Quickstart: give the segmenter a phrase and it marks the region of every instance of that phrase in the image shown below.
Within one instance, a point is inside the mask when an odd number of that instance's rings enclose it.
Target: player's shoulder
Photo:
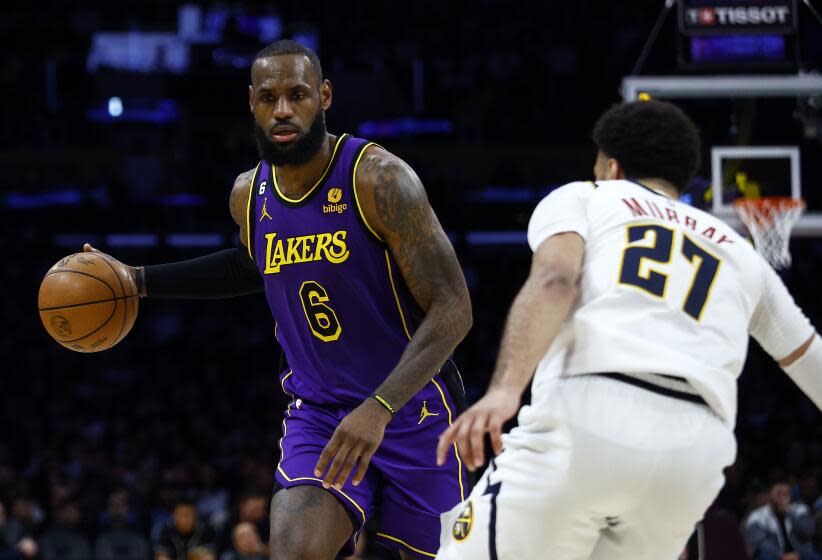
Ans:
[[[543,198],[538,205],[537,208],[541,210],[558,205],[563,204],[577,203],[581,200],[584,200],[596,191],[598,185],[592,181],[574,181],[560,186],[554,189]]]
[[[355,175],[355,187],[358,196],[367,201],[373,199],[384,202],[391,200],[398,202],[419,202],[426,199],[425,190],[419,178],[409,164],[399,157],[379,145],[369,145],[364,151],[356,166]]]
[[[243,191],[247,193],[251,186],[259,164],[246,171],[241,172],[235,179],[233,185],[232,194],[236,191]]]
[[[575,181],[564,184],[554,189],[548,196],[554,195],[555,197],[571,195],[578,195],[587,196],[595,192],[599,188],[599,184],[594,181],[589,180],[585,181]]]
[[[396,178],[398,175],[403,176],[414,173],[407,163],[398,156],[389,151],[383,147],[376,144],[370,144],[365,148],[361,157],[357,165],[356,174],[357,183],[367,187],[373,186],[377,183]]]
[[[246,209],[249,195],[256,172],[259,165],[241,173],[236,178],[231,189],[229,201],[230,210],[232,215],[236,221],[244,219]]]

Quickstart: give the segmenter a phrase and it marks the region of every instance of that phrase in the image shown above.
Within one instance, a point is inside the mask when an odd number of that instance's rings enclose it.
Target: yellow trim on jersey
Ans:
[[[317,181],[303,196],[298,199],[292,199],[283,194],[278,185],[276,171],[276,167],[272,164],[271,166],[273,182],[276,190],[280,197],[291,203],[299,203],[305,199],[320,185],[324,182],[332,166],[336,159],[336,155],[342,141],[348,134],[342,134],[336,141],[332,155],[322,175]]]
[[[246,212],[246,243],[250,258],[254,261],[254,257],[252,253],[250,218],[250,213],[251,203],[259,170],[260,170],[262,162],[260,162],[255,169],[249,191]]]
[[[386,250],[385,253],[386,260],[389,278],[391,286],[400,316],[405,333],[410,341],[411,335],[408,329],[407,325],[393,278],[391,267],[390,259],[388,250]]]
[[[389,279],[405,333],[409,340],[412,338],[408,329],[397,291],[394,283],[389,256],[389,252],[385,250]],[[462,477],[462,464],[457,447],[455,442],[453,446],[458,465],[458,477],[460,489],[460,495],[461,501],[464,500],[464,487]],[[448,421],[449,427],[452,423],[453,417],[452,412],[442,389],[435,379],[430,379],[439,392],[443,403],[448,413]]]
[[[332,490],[338,493],[344,497],[360,512],[363,525],[366,523],[366,516],[364,511],[360,505],[352,498],[347,494],[341,490],[338,490],[332,486],[327,490]],[[282,467],[278,464],[277,469],[280,473],[288,482],[307,481],[313,481],[321,483],[323,482],[321,479],[313,477],[299,477],[291,478],[283,471]]]
[[[286,418],[291,416],[291,407],[295,401],[295,396],[287,392],[284,388],[284,381],[294,372],[291,368],[288,373],[281,379],[281,386],[284,392],[292,398],[287,408],[286,415],[282,422],[283,433],[279,441],[279,445],[281,456],[277,466],[277,470],[287,481],[291,482],[307,480],[323,483],[321,479],[313,477],[300,477],[292,478],[288,476],[282,468],[281,464],[284,455],[282,443],[287,434],[287,429]],[[353,504],[361,514],[363,526],[366,522],[366,517],[363,508],[352,498],[344,492],[333,487],[329,489],[337,492]]]
[[[289,369],[288,373],[281,379],[281,387],[284,393],[285,393],[293,398],[293,395],[292,395],[285,390],[284,385],[285,380],[293,373],[293,369]],[[275,337],[276,335],[276,324],[275,322]]]
[[[453,445],[455,455],[458,465],[458,478],[460,489],[460,501],[465,501],[464,488],[462,477],[462,464],[457,447],[456,441]],[[448,425],[451,426],[453,418],[452,416],[452,412],[447,402],[447,400],[441,387],[435,379],[430,380],[439,392],[443,403],[448,414]]]
[[[404,541],[398,538],[392,536],[385,533],[378,532],[376,535],[396,542],[417,553],[434,558],[436,557],[436,554],[427,552],[416,548],[412,546]]]
[[[383,239],[371,226],[366,218],[358,198],[356,181],[357,169],[359,163],[366,150],[371,146],[381,147],[373,142],[368,142],[361,150],[354,164],[352,180],[352,188],[356,205],[357,205],[358,211],[363,223],[366,227],[379,241],[384,243]]]

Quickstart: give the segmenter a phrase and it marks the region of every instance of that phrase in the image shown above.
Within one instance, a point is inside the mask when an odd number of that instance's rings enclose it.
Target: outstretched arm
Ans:
[[[355,188],[366,220],[375,233],[387,244],[413,297],[425,313],[425,317],[413,334],[397,365],[375,392],[387,405],[370,398],[343,420],[321,455],[316,468],[316,477],[325,474],[325,484],[342,487],[357,462],[359,466],[353,480],[356,485],[362,480],[371,457],[381,441],[384,428],[392,416],[387,407],[397,411],[435,375],[470,329],[472,322],[471,304],[465,280],[453,249],[429,203],[423,186],[414,171],[401,160],[380,148],[373,147],[365,154],[357,171]]]
[[[502,425],[518,411],[521,397],[539,362],[551,346],[576,301],[578,294],[578,283],[584,252],[584,241],[578,234],[569,232],[555,235],[542,242],[534,254],[529,276],[513,303],[507,319],[496,368],[486,395],[464,413],[441,435],[437,452],[439,464],[443,465],[448,449],[456,441],[466,465],[473,471],[484,463],[483,439],[486,432],[490,432],[493,450],[497,453],[502,451],[501,435]]]
[[[264,284],[246,249],[233,248],[212,253],[198,258],[166,264],[134,267],[126,267],[138,288],[141,297],[198,299],[216,299],[261,292]],[[253,170],[237,176],[230,198],[230,209],[232,217],[239,227],[241,242],[246,245],[246,207],[253,174]],[[85,244],[84,251],[96,251],[91,245]]]
[[[800,308],[796,304],[784,284],[774,270],[764,260],[762,264],[763,280],[763,291],[751,321],[750,333],[813,402],[822,410],[822,340]]]

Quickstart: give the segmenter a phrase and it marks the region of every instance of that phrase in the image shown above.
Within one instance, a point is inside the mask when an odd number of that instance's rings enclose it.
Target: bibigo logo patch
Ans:
[[[341,200],[342,196],[342,192],[341,188],[337,187],[332,187],[328,192],[327,198],[329,203],[337,203]]]

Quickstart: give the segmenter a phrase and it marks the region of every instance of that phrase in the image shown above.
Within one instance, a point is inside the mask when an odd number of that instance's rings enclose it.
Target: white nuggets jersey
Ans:
[[[538,205],[529,224],[528,239],[534,251],[546,238],[561,232],[577,232],[586,242],[578,306],[537,370],[533,388],[535,402],[539,400],[540,382],[552,377],[607,372],[672,375],[684,378],[728,425],[733,426],[736,414],[736,380],[744,364],[750,332],[776,360],[788,356],[815,332],[774,271],[744,238],[717,217],[666,197],[632,180],[570,183],[554,191]]]

